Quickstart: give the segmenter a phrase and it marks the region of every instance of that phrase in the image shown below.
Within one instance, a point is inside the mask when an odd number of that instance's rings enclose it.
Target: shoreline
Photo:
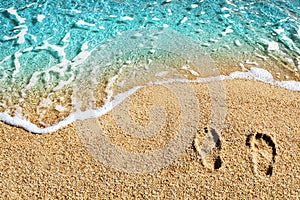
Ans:
[[[256,80],[262,82],[282,88],[285,88],[292,91],[300,91],[300,83],[293,80],[284,81],[284,80],[277,81],[270,72],[262,68],[257,68],[253,67],[246,71],[237,71],[233,72],[228,75],[222,75],[204,78],[198,77],[196,75],[194,79],[168,79],[166,80],[162,79],[161,81],[151,82],[143,86],[136,86],[126,91],[111,97],[115,100],[108,102],[95,110],[89,110],[67,114],[65,112],[59,113],[59,116],[63,118],[59,122],[44,128],[37,126],[34,122],[39,122],[38,118],[34,117],[32,113],[30,113],[30,121],[21,119],[17,116],[13,117],[5,113],[0,113],[0,119],[8,124],[23,128],[28,131],[35,133],[42,133],[53,132],[76,121],[79,115],[83,115],[87,117],[80,117],[79,120],[90,118],[89,116],[95,116],[99,117],[107,113],[117,105],[140,89],[146,87],[153,85],[175,84],[178,83],[203,83],[215,82],[221,86],[224,80],[236,80],[240,79],[247,80]],[[53,119],[57,119],[57,117],[49,118],[46,114],[46,119],[53,121]],[[51,113],[51,111],[43,110],[44,114],[42,115],[45,116],[45,113]],[[52,110],[54,113],[58,111],[57,109]],[[111,91],[108,91],[108,95]]]
[[[218,155],[222,161],[221,167],[215,170],[206,167],[194,148],[193,143],[179,159],[166,167],[152,173],[140,174],[134,174],[118,171],[112,168],[105,166],[94,158],[86,149],[76,131],[75,125],[71,124],[50,134],[32,134],[19,128],[0,123],[0,138],[1,142],[0,169],[2,180],[0,187],[3,197],[12,198],[61,198],[65,197],[74,198],[135,197],[164,198],[198,198],[208,196],[216,198],[281,198],[297,198],[300,171],[299,136],[300,127],[297,121],[300,115],[300,106],[299,93],[290,91],[253,80],[243,80],[235,79],[223,81],[226,93],[227,113],[226,120],[221,133],[221,148],[207,157],[207,164],[216,160],[214,156]],[[143,144],[141,139],[135,138],[113,125],[110,120],[111,112],[101,116],[99,120],[108,132],[113,131],[108,137],[111,142],[128,150],[155,149],[159,148],[164,143],[155,143],[155,140]],[[199,103],[199,130],[195,135],[200,135],[200,144],[204,137],[204,129],[210,126],[210,104],[206,101],[210,98],[204,83],[191,84]],[[149,121],[148,114],[149,105],[144,97],[150,90],[145,87],[144,91],[139,91],[128,99],[137,99],[130,104],[131,118],[140,125],[146,125]],[[176,127],[176,117],[169,122],[170,135],[160,135],[155,138],[162,142],[171,137]],[[276,147],[276,155],[273,155],[272,148],[265,139],[269,137]],[[272,176],[267,175],[268,166],[272,164],[273,169]],[[156,101],[160,100],[153,90],[152,96]],[[179,112],[177,106],[170,108],[173,112]],[[171,96],[162,91],[160,92],[166,96]]]

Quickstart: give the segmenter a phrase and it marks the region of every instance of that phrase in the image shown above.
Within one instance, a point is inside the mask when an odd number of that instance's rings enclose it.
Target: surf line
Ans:
[[[79,111],[72,113],[61,121],[51,126],[45,128],[41,128],[27,120],[23,119],[18,116],[11,116],[6,112],[0,113],[0,120],[5,123],[14,126],[22,128],[27,131],[38,134],[45,134],[53,132],[74,122],[78,120],[82,120],[100,117],[110,111],[124,100],[133,94],[140,89],[147,86],[156,85],[161,85],[173,83],[205,83],[209,82],[218,81],[238,79],[242,79],[255,80],[283,88],[293,91],[300,92],[300,82],[294,81],[275,81],[271,73],[264,69],[260,68],[252,67],[249,71],[245,72],[236,71],[227,76],[223,75],[215,76],[216,77],[199,78],[194,80],[182,79],[168,79],[160,81],[151,82],[146,85],[142,86],[136,86],[125,92],[114,96],[113,100],[105,103],[105,104],[97,109],[93,110]]]

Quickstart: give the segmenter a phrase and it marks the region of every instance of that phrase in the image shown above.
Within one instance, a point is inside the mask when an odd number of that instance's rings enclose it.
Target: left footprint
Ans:
[[[201,159],[202,164],[207,168],[211,170],[216,170],[222,167],[222,160],[220,156],[221,144],[220,138],[218,134],[214,129],[208,130],[208,128],[204,128],[205,136],[202,134],[198,133],[195,138],[194,141],[194,146],[197,152]]]

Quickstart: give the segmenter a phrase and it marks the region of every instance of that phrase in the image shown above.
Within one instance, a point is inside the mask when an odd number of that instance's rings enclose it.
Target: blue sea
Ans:
[[[134,92],[140,87],[156,81],[177,80],[195,81],[199,78],[207,78],[222,75],[230,76],[229,72],[238,71],[249,73],[251,67],[266,69],[279,80],[288,81],[281,85],[289,85],[288,89],[298,90],[300,63],[300,0],[267,0],[263,1],[245,0],[213,0],[184,1],[178,0],[148,1],[126,0],[103,1],[91,0],[65,0],[61,1],[43,0],[7,0],[0,2],[0,70],[0,119],[9,124],[22,127],[31,132],[46,133],[67,125],[77,119],[85,118],[84,111],[95,110],[104,113],[108,109],[108,104],[123,95],[124,98]],[[202,71],[190,61],[194,59],[200,62]]]

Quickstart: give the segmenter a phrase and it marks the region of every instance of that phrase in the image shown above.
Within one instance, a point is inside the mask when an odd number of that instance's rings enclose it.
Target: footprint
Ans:
[[[259,175],[261,177],[268,176],[268,177],[272,176],[275,162],[275,158],[277,154],[276,152],[276,148],[275,144],[272,139],[269,135],[260,133],[255,133],[257,134],[252,134],[248,135],[246,141],[246,145],[250,147],[252,152],[252,157],[251,155],[253,166],[253,172],[255,175]]]
[[[222,167],[222,160],[220,156],[221,144],[220,138],[218,134],[214,129],[208,130],[208,128],[204,128],[205,137],[203,141],[204,134],[198,133],[195,138],[194,141],[194,146],[197,152],[201,159],[202,164],[207,168],[211,170],[216,170]],[[202,138],[203,142],[200,142]]]

